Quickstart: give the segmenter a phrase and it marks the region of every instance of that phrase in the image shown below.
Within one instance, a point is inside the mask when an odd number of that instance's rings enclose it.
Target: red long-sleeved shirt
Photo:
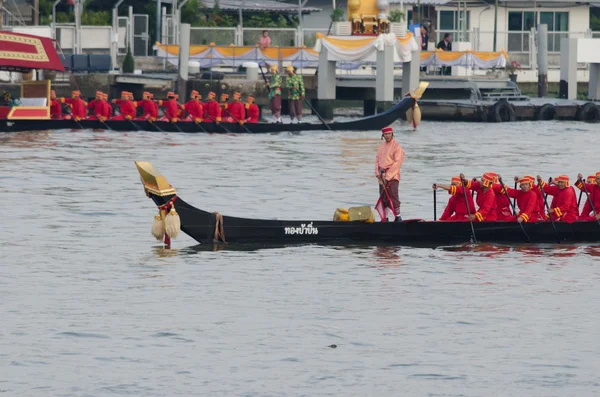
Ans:
[[[130,100],[126,100],[118,99],[114,101],[119,107],[119,111],[123,117],[128,118],[126,119],[131,119],[135,118],[136,114],[136,107],[134,102]]]
[[[158,116],[158,108],[156,104],[153,100],[149,99],[145,99],[136,103],[138,104],[136,105],[144,107],[143,108],[143,114],[145,118],[149,118],[153,120],[156,120]]]
[[[449,193],[451,197],[440,219],[441,220],[464,220],[470,211],[471,214],[475,214],[475,206],[471,193],[467,188],[466,192],[469,208],[468,212],[465,203],[465,196],[462,186],[451,186]]]
[[[516,198],[516,201],[519,208],[519,212],[516,216],[521,216],[525,222],[535,222],[543,220],[542,215],[539,210],[539,205],[538,198],[535,192],[531,190],[524,192],[522,190],[518,189],[507,188],[508,195],[513,198]]]
[[[194,121],[197,119],[202,119],[203,115],[203,110],[202,105],[198,100],[192,99],[185,104],[185,109],[187,112],[189,116],[191,116]]]
[[[496,208],[497,220],[501,221],[504,220],[512,220],[511,206],[509,199],[505,193],[502,184],[493,184],[492,188],[494,191],[496,199]]]
[[[243,103],[238,101],[235,101],[230,104],[229,103],[228,109],[227,109],[231,117],[234,118],[234,121],[242,121],[242,123],[245,119],[245,108]]]
[[[62,102],[70,105],[71,109],[71,113],[72,117],[80,120],[86,117],[87,113],[86,107],[86,103],[80,98],[62,98]]]
[[[52,119],[61,119],[62,117],[62,108],[60,102],[56,99],[51,99],[50,113]]]
[[[246,108],[247,112],[248,122],[253,123],[257,123],[259,120],[259,108],[256,104],[252,103],[253,104],[246,104]]]
[[[104,105],[102,100],[93,99],[88,103],[87,108],[92,112],[91,116],[98,116],[105,117],[104,112]]]
[[[545,193],[553,196],[551,208],[552,215],[554,220],[560,220],[571,223],[577,220],[579,216],[576,195],[573,187],[567,187],[562,190],[556,186],[552,186],[543,182],[543,188]]]
[[[180,106],[175,99],[169,99],[166,101],[161,101],[160,100],[159,105],[165,107],[165,116],[171,121],[176,121],[179,116]]]
[[[585,203],[583,209],[581,213],[581,217],[589,217],[594,215],[592,209],[592,205],[590,205],[590,200],[593,204],[593,207],[597,214],[600,209],[600,186],[595,184],[585,183],[585,187],[589,195],[589,200],[585,196],[585,192],[583,199],[585,199]],[[575,185],[581,190],[584,191],[582,182],[577,181]]]
[[[209,122],[210,121],[221,121],[221,108],[218,102],[213,99],[211,99],[206,102],[204,107],[205,109],[205,118],[207,118]]]
[[[477,193],[476,202],[480,209],[475,213],[476,220],[480,222],[487,221],[497,221],[497,210],[496,195],[493,188],[488,189],[484,194],[481,185],[480,181],[466,181],[467,188],[469,188]]]

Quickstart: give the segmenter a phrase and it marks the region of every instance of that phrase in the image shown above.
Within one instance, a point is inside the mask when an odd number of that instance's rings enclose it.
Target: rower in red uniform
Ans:
[[[51,119],[62,119],[63,117],[62,111],[62,107],[59,101],[57,100],[55,91],[51,89],[50,100],[50,111]]]
[[[205,113],[205,119],[209,121],[213,121],[218,123],[222,120],[221,111],[219,104],[215,99],[216,95],[214,92],[209,92],[207,101],[204,105]]]
[[[463,189],[459,175],[451,178],[451,185],[437,184],[432,185],[434,190],[441,188],[448,191],[451,196],[445,209],[442,215],[439,219],[441,221],[450,221],[467,222],[469,213],[473,214],[476,212],[474,203],[471,192],[466,187]],[[464,190],[466,190],[466,195],[468,202],[468,210],[465,201],[465,194]]]
[[[600,220],[600,187],[599,183],[600,179],[600,171],[593,176],[588,176],[585,186],[589,195],[589,200],[585,197],[584,184],[582,180],[582,174],[578,174],[578,180],[575,185],[577,187],[584,192],[585,204],[579,220],[591,221],[596,220]],[[590,200],[593,204],[593,208],[590,202]],[[594,209],[596,214],[594,216]]]
[[[185,109],[189,115],[183,121],[192,121],[198,123],[202,122],[203,113],[204,113],[201,100],[201,95],[195,90],[193,90],[190,95],[190,100],[185,104]]]
[[[111,118],[113,114],[113,109],[111,104],[108,100],[108,94],[104,93],[103,92],[102,98],[102,102],[104,107],[103,112],[103,117],[107,120],[111,119]]]
[[[87,114],[86,102],[81,99],[81,94],[79,90],[75,90],[77,91],[72,91],[72,98],[60,98],[60,103],[65,103],[69,105],[71,109],[71,115],[65,115],[63,119],[74,119],[75,121],[79,121],[85,118]]]
[[[165,121],[173,123],[178,121],[180,106],[177,101],[178,95],[170,91],[167,95],[167,101],[161,101],[163,100],[158,101],[158,105],[165,108],[164,116],[158,121]]]
[[[519,180],[520,189],[515,189],[505,186],[508,196],[512,198],[516,198],[516,202],[519,208],[519,211],[516,216],[513,216],[511,220],[515,220],[520,223],[523,222],[536,222],[544,220],[541,215],[539,209],[539,202],[536,193],[532,190],[533,180],[528,177],[524,177]]]
[[[229,105],[227,101],[228,101],[229,95],[224,93],[222,93],[220,98],[221,116],[223,120],[223,121],[227,121],[227,119],[231,117],[228,111],[228,107]]]
[[[146,120],[152,122],[156,121],[158,117],[158,108],[155,102],[152,100],[153,96],[150,92],[144,92],[142,101],[137,101],[137,106],[141,106],[143,109],[143,115],[135,120]]]
[[[106,120],[102,117],[104,113],[104,106],[102,102],[103,93],[97,90],[95,98],[88,103],[87,106],[91,114],[88,117],[89,120]]]
[[[493,189],[496,199],[496,209],[497,221],[512,221],[516,218],[512,215],[510,201],[505,192],[504,187],[499,182],[497,173],[490,172],[494,177]]]
[[[244,124],[246,118],[245,113],[245,109],[244,104],[240,100],[241,94],[235,91],[233,98],[233,102],[228,105],[227,109],[230,116],[226,120],[227,122],[234,123],[239,123],[240,125]]]
[[[246,122],[251,123],[258,123],[259,119],[259,108],[254,102],[255,98],[252,96],[248,96],[248,102],[245,106],[247,115]]]
[[[553,186],[542,181],[542,187],[545,193],[553,196],[552,202],[549,215],[556,221],[563,221],[568,223],[572,223],[577,220],[579,216],[576,195],[573,187],[569,186],[569,177],[566,175],[561,175],[553,181],[557,186]],[[539,175],[537,179],[541,179]]]
[[[133,101],[133,94],[124,90],[121,95],[121,99],[113,99],[111,103],[119,105],[119,109],[120,115],[117,115],[111,118],[113,120],[133,120],[136,115],[136,109],[135,105]]]
[[[484,173],[481,182],[477,181],[466,181],[465,185],[477,193],[476,202],[479,207],[478,211],[474,214],[470,215],[469,220],[473,221],[482,222],[497,221],[496,198],[493,188],[494,179],[496,175],[493,173]],[[464,175],[460,174],[461,179],[464,179]]]

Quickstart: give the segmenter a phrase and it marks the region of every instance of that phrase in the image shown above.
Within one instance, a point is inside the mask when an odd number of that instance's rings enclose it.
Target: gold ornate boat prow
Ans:
[[[147,194],[151,193],[158,196],[167,196],[176,194],[176,190],[167,182],[166,178],[157,171],[154,168],[150,162],[140,161],[135,161],[135,164],[139,172],[144,189]]]
[[[419,87],[416,88],[407,94],[407,96],[410,95],[413,99],[418,100],[420,99],[427,88],[429,84],[429,82],[420,82]]]

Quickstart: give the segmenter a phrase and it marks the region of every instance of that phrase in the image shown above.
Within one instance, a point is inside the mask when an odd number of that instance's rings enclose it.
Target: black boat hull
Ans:
[[[223,216],[223,223],[226,241],[230,243],[275,245],[314,244],[392,244],[430,247],[468,243],[473,240],[469,222],[437,222],[417,220],[401,222],[379,222],[370,224],[355,222],[252,219]],[[201,244],[212,244],[215,232],[216,215],[193,207],[178,197],[173,202],[181,220],[181,230]],[[485,222],[474,224],[477,242],[484,242],[510,244],[527,243],[526,239],[517,222]],[[556,226],[561,243],[588,242],[600,242],[600,227],[597,222],[577,222],[570,224],[559,222]],[[524,225],[532,243],[557,243],[556,235],[550,222],[538,222]],[[174,196],[158,196],[149,194],[157,205],[164,205]]]
[[[242,126],[237,123],[223,123],[203,122],[200,126],[192,122],[180,122],[176,123],[160,122],[150,123],[146,121],[121,121],[109,120],[105,122],[94,120],[82,120],[78,122],[71,120],[8,120],[2,119],[0,123],[0,132],[42,131],[64,129],[75,129],[112,130],[120,132],[135,131],[165,132],[202,133],[272,133],[329,130],[326,126],[320,123],[277,124],[273,123],[247,123]],[[405,114],[407,110],[415,104],[415,99],[409,96],[404,99],[386,111],[375,115],[347,122],[328,123],[329,128],[334,131],[350,131],[377,130],[388,126]]]

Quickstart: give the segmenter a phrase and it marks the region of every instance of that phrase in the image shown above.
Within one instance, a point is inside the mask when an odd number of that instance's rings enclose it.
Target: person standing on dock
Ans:
[[[468,213],[475,213],[475,207],[472,195],[470,191],[462,186],[460,176],[454,176],[451,180],[451,185],[437,184],[433,184],[433,189],[436,190],[440,188],[448,191],[451,196],[445,209],[442,215],[438,220],[442,221],[468,222]],[[468,210],[465,200],[466,195],[468,202]],[[465,196],[463,189],[467,190]]]
[[[51,90],[50,95],[50,111],[51,119],[62,119],[63,116],[62,111],[62,107],[60,103],[57,99],[56,94],[54,90]]]
[[[547,183],[542,180],[541,187],[546,194],[554,196],[550,208],[549,216],[552,216],[552,219],[556,221],[563,221],[571,224],[579,218],[579,214],[576,195],[573,187],[569,186],[569,177],[566,175],[560,175],[554,180]],[[537,179],[541,181],[541,178],[538,174]],[[550,186],[551,182],[555,184],[555,186]]]
[[[438,43],[435,49],[439,49],[445,51],[452,51],[452,38],[450,33],[446,33],[444,36],[443,40]],[[446,66],[442,66],[441,71],[442,71],[442,75],[451,75],[451,67]]]
[[[286,83],[286,87],[289,91],[288,99],[289,109],[292,124],[300,122],[302,118],[302,102],[305,96],[305,89],[302,76],[295,74],[293,65],[289,65],[286,69],[288,76]]]
[[[271,72],[271,77],[270,82],[266,85],[269,90],[269,96],[270,104],[272,115],[272,123],[282,123],[281,118],[281,105],[282,101],[281,96],[281,91],[282,79],[278,72],[278,66],[274,64],[269,67],[269,71]]]
[[[400,169],[405,157],[405,154],[403,149],[394,138],[394,132],[392,127],[386,127],[382,129],[382,139],[386,140],[380,144],[376,158],[376,176],[379,181],[379,188],[380,198],[375,207],[380,216],[382,222],[386,222],[390,213],[395,222],[401,222],[400,209],[399,191]]]

